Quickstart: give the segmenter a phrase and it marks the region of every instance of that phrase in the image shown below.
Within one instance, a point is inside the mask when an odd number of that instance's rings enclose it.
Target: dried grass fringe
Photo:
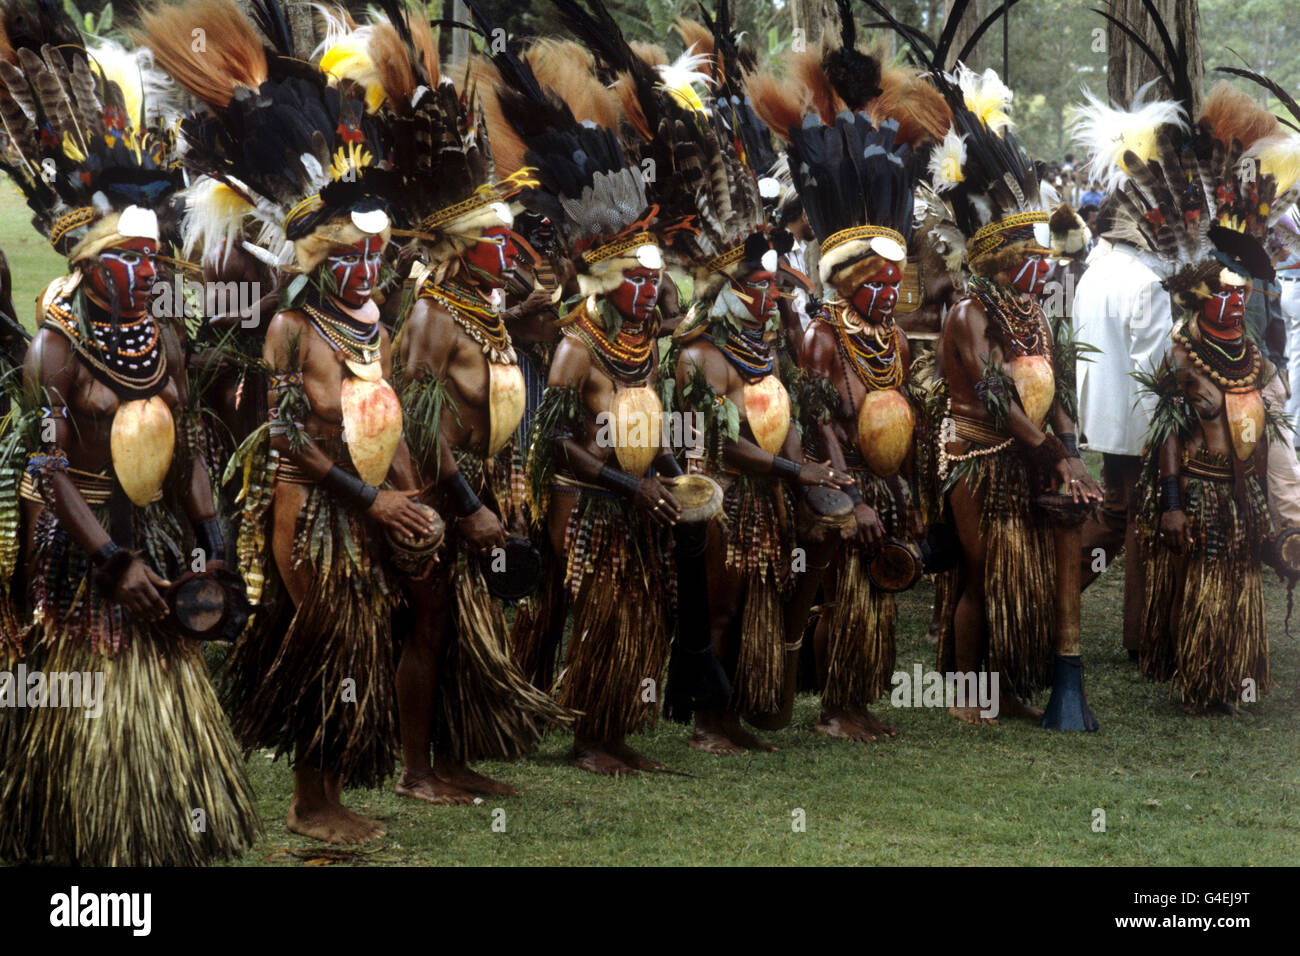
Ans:
[[[448,752],[462,760],[515,759],[533,751],[549,728],[571,727],[574,717],[524,678],[508,651],[508,638],[503,610],[488,590],[482,571],[475,561],[463,560],[455,575],[454,590],[456,627],[438,674],[442,676],[434,737],[440,752]]]
[[[1157,537],[1157,529],[1148,524],[1139,536],[1139,553],[1147,568],[1139,667],[1143,676],[1156,681],[1169,681],[1183,704],[1196,708],[1240,699],[1245,679],[1252,679],[1259,693],[1266,692],[1270,683],[1269,650],[1259,551],[1269,529],[1267,507],[1258,478],[1248,479],[1246,514],[1241,512],[1230,482],[1190,479],[1186,481],[1186,510],[1195,543],[1192,553],[1180,557],[1172,553]]]
[[[654,726],[659,693],[671,639],[667,624],[671,570],[668,556],[655,546],[659,536],[648,520],[628,513],[619,502],[585,493],[574,511],[566,535],[566,551],[569,556],[565,587],[572,596],[573,622],[564,669],[557,682],[557,702],[566,710],[580,713],[574,725],[577,733],[592,740],[609,740]],[[654,693],[646,693],[646,680],[653,681]]]
[[[968,482],[981,511],[981,529],[985,544],[985,599],[987,630],[986,667],[999,675],[1000,686],[1025,701],[1033,698],[1052,683],[1056,644],[1055,627],[1055,549],[1051,528],[1035,521],[1030,500],[1031,479],[1015,446],[1005,451],[963,462],[957,478]],[[953,617],[963,584],[956,570],[940,576],[937,600],[943,599],[938,660],[941,672],[954,670],[955,644]]]
[[[741,476],[731,483],[724,496],[725,535],[725,562],[728,570],[744,577],[745,585],[731,708],[739,713],[772,712],[779,708],[785,658],[784,599],[789,576],[790,535],[789,530],[790,508],[784,497],[784,483]]]
[[[396,737],[395,667],[391,625],[394,597],[382,566],[371,557],[367,525],[319,486],[312,489],[296,528],[293,562],[309,562],[315,570],[309,591],[286,629],[274,605],[263,607],[231,653],[226,672],[226,704],[238,739],[247,749],[264,748],[342,775],[345,786],[379,786],[393,772]],[[344,700],[345,680],[355,689],[355,700]]]
[[[47,671],[105,672],[103,713],[91,720],[78,708],[36,707],[25,715],[22,730],[0,784],[0,857],[88,866],[194,866],[232,857],[247,850],[260,833],[254,798],[240,754],[211,686],[200,645],[135,627],[123,647],[112,655],[100,653],[84,640],[59,640],[44,649],[40,666]],[[195,810],[203,810],[202,829],[197,828]]]

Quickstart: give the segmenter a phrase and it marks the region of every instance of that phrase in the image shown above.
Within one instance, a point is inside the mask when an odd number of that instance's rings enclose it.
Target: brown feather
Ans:
[[[814,108],[825,125],[834,125],[836,115],[844,108],[844,104],[834,90],[823,66],[823,54],[821,50],[798,53],[792,59],[792,74],[807,90]]]
[[[159,65],[190,93],[216,109],[225,109],[238,87],[258,88],[269,76],[262,44],[253,25],[231,0],[190,0],[185,4],[174,5],[159,3],[141,17],[138,28],[128,31],[132,40],[150,48],[154,53]],[[195,30],[203,30],[207,39],[206,50],[194,51]]]
[[[647,142],[652,141],[653,137],[646,117],[638,99],[634,83],[629,75],[625,73],[620,73],[614,85],[614,89],[620,101],[624,120],[633,128],[641,139]]]
[[[544,38],[534,42],[524,57],[540,84],[554,93],[567,104],[579,122],[588,121],[617,131],[622,111],[617,92],[601,83],[595,74],[595,62],[591,53],[576,42]]]
[[[884,71],[881,81],[882,92],[871,104],[870,112],[873,122],[891,118],[899,123],[899,139],[915,147],[924,142],[941,142],[952,123],[951,110],[941,93],[916,70],[908,68],[893,68]]]
[[[1278,134],[1281,125],[1275,116],[1244,92],[1226,81],[1221,81],[1212,90],[1204,102],[1201,121],[1210,124],[1216,137],[1228,147],[1235,139],[1246,150],[1258,139]]]
[[[684,18],[680,18],[672,25],[682,40],[683,44],[695,54],[706,54],[711,57],[715,54],[714,43],[714,38],[711,30],[697,21]]]
[[[670,59],[662,46],[638,41],[633,41],[629,45],[634,54],[651,68],[668,65]]]
[[[472,64],[472,74],[480,96],[481,105],[498,177],[506,178],[525,166],[526,145],[502,111],[496,89],[501,80],[499,72],[489,59],[476,56]]]
[[[767,70],[759,70],[746,77],[745,89],[759,117],[777,137],[787,144],[790,140],[789,129],[800,125],[808,107],[801,97],[806,91]]]
[[[376,21],[372,26],[366,50],[373,61],[380,83],[391,106],[400,112],[405,111],[417,86],[416,77],[400,35],[392,24],[385,21]]]
[[[418,16],[408,10],[406,17],[413,43],[432,88],[440,82],[440,66],[437,51],[437,46],[433,36],[431,24],[426,16]]]

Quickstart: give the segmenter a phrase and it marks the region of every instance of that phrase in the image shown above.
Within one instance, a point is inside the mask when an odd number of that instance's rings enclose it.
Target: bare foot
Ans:
[[[569,764],[577,768],[601,775],[617,777],[637,774],[637,770],[624,763],[608,751],[598,745],[591,744],[575,745],[570,754]]]
[[[651,772],[669,772],[664,764],[646,757],[633,750],[622,741],[607,743],[607,750],[626,765],[635,769]]]
[[[868,711],[864,711],[860,713],[852,715],[855,722],[881,737],[892,738],[898,736],[898,730],[883,723]]]
[[[867,728],[860,725],[851,718],[844,714],[820,719],[814,726],[815,731],[829,737],[853,740],[861,742],[875,742],[878,736]]]
[[[290,831],[318,841],[340,844],[357,844],[385,836],[386,828],[381,822],[363,817],[348,810],[340,804],[326,804],[309,807],[303,806],[295,799],[291,804],[286,820],[287,827]]]
[[[488,794],[512,797],[518,795],[517,789],[506,783],[498,781],[473,771],[463,764],[435,758],[435,772],[439,779],[456,787],[473,793]]]
[[[704,753],[723,756],[736,756],[743,755],[744,751],[726,736],[720,733],[695,729],[688,742],[689,746]]]
[[[727,727],[726,733],[730,740],[735,744],[745,749],[766,752],[777,752],[778,748],[747,731],[739,723],[738,717],[736,723]]]
[[[439,779],[431,773],[414,774],[405,771],[395,786],[395,792],[399,795],[425,801],[437,805],[473,805],[478,799],[472,793],[444,780]]]
[[[982,716],[980,707],[976,706],[966,707],[954,707],[947,708],[949,714],[964,722],[974,725],[994,725],[998,722],[996,718]]]
[[[932,645],[937,646],[939,642],[939,633],[937,627],[932,626],[926,633],[923,638],[926,643]]]
[[[1043,710],[1020,700],[1012,694],[1004,694],[1000,702],[1002,711],[1009,717],[1026,719],[1034,721],[1040,720],[1044,714]]]

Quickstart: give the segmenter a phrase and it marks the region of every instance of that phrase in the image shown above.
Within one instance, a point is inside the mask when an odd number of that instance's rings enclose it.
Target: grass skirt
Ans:
[[[726,488],[723,506],[726,568],[744,579],[743,601],[737,646],[727,654],[736,661],[730,675],[733,689],[730,709],[740,713],[769,713],[779,709],[785,658],[784,599],[790,571],[790,509],[783,482],[739,476]]]
[[[1259,693],[1269,686],[1269,649],[1264,606],[1260,556],[1269,532],[1269,519],[1263,485],[1256,476],[1247,476],[1244,507],[1237,501],[1232,481],[1187,477],[1185,483],[1185,510],[1195,542],[1189,554],[1175,555],[1158,537],[1158,509],[1143,507],[1144,522],[1139,534],[1139,554],[1146,567],[1140,669],[1147,679],[1172,682],[1184,705],[1195,707],[1240,700],[1245,680],[1252,679]],[[1154,496],[1148,481],[1141,490],[1149,506]]]
[[[1001,687],[1025,701],[1051,685],[1056,650],[1055,546],[1051,527],[1037,519],[1032,511],[1033,481],[1015,445],[1003,451],[970,459],[954,467],[948,484],[966,480],[979,509],[986,557],[984,591],[988,639],[983,660],[988,671],[998,673]],[[940,576],[938,599],[941,605],[937,669],[946,673],[955,670],[954,612],[966,583],[960,569]]]
[[[895,630],[896,624],[894,595],[871,585],[866,573],[867,555],[856,543],[848,541],[841,551],[837,593],[827,621],[828,670],[822,705],[828,709],[857,713],[865,710],[891,690],[896,660]],[[894,498],[887,484],[869,473],[859,470],[854,473],[865,504],[877,511],[887,535],[897,536],[901,529]]]
[[[560,706],[579,713],[574,728],[580,736],[604,741],[653,727],[670,641],[666,614],[671,601],[672,569],[662,534],[649,520],[614,498],[584,491],[566,529],[565,587],[573,610],[572,634],[556,689]]]
[[[449,753],[463,761],[483,759],[514,759],[533,751],[549,728],[570,726],[574,717],[553,702],[549,695],[530,684],[508,651],[509,637],[502,605],[490,594],[478,562],[462,557],[455,571],[452,589],[454,604],[454,629],[446,643],[444,659],[440,667],[439,707],[435,715],[434,739],[438,753]]]
[[[346,786],[379,786],[394,771],[396,736],[395,664],[391,620],[395,598],[373,538],[379,533],[319,485],[311,487],[305,509],[298,515],[292,559],[295,566],[307,563],[314,571],[307,594],[285,626],[291,605],[268,559],[267,591],[248,629],[230,654],[224,687],[227,707],[238,739],[247,749],[262,748],[305,761],[307,766],[342,774]]]
[[[28,709],[11,726],[10,753],[0,774],[0,858],[95,866],[130,865],[197,865],[238,855],[252,844],[260,829],[243,762],[211,685],[200,645],[133,620],[92,591],[86,571],[86,557],[45,510],[38,523],[35,605],[44,615],[25,635],[27,670],[104,673],[102,714],[88,718],[85,708],[48,706]],[[178,571],[175,560],[159,560],[166,543],[181,540],[173,518],[157,506],[136,510],[136,541],[156,571],[173,578]]]

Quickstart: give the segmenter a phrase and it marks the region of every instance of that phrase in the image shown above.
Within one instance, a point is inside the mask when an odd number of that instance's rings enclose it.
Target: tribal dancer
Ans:
[[[669,530],[681,511],[663,476],[680,473],[670,451],[661,447],[657,302],[663,266],[661,243],[648,229],[653,219],[643,177],[610,128],[578,123],[557,92],[543,90],[525,67],[498,60],[498,68],[518,70],[498,91],[506,115],[528,145],[527,165],[535,168],[540,185],[526,201],[547,211],[578,271],[579,298],[566,303],[563,338],[558,346],[534,426],[528,477],[533,521],[547,530],[562,580],[562,595],[573,611],[572,632],[557,689],[560,704],[579,713],[570,764],[589,772],[617,776],[665,768],[626,745],[626,736],[653,724],[669,643],[668,613],[673,585]],[[536,659],[564,606],[553,603],[515,621],[514,646]],[[634,57],[606,14],[597,29],[627,65]],[[596,20],[574,8],[587,40]]]
[[[953,111],[954,123],[929,163],[935,189],[953,205],[955,220],[966,239],[965,253],[972,274],[967,292],[948,317],[938,343],[937,370],[944,383],[929,419],[943,421],[935,437],[936,476],[961,545],[961,567],[941,584],[945,601],[940,621],[939,671],[975,674],[983,663],[999,676],[1003,714],[1036,718],[1042,713],[1026,702],[1051,682],[1055,648],[1055,560],[1050,526],[1034,511],[1034,499],[1063,485],[1074,502],[1089,503],[1102,497],[1078,454],[1065,341],[1056,344],[1039,303],[1048,270],[1048,214],[1040,207],[1036,172],[1009,130],[1010,92],[990,70],[980,76],[959,65],[955,77],[934,70],[930,75]],[[969,724],[991,722],[976,706],[951,706],[950,713]]]
[[[786,656],[783,605],[791,570],[794,501],[787,493],[789,485],[840,487],[853,483],[847,471],[805,459],[776,357],[779,255],[789,249],[790,235],[779,249],[763,226],[765,217],[757,172],[746,164],[745,142],[768,134],[746,102],[732,100],[744,79],[721,7],[713,26],[721,35],[710,57],[710,78],[719,95],[696,110],[682,105],[683,96],[662,101],[670,147],[678,154],[693,150],[702,157],[697,188],[690,188],[688,165],[677,170],[689,206],[679,215],[692,217],[697,227],[682,244],[695,267],[696,318],[677,329],[676,393],[680,407],[703,423],[703,471],[724,489],[722,519],[710,523],[704,551],[711,643],[733,688],[723,706],[698,705],[690,746],[707,753],[725,756],[775,748],[742,728],[741,715],[775,714],[781,710]],[[718,180],[705,170],[725,169],[721,195]]]
[[[1208,95],[1197,126],[1190,130],[1179,121],[1165,123],[1132,149],[1110,147],[1094,159],[1094,168],[1116,167],[1126,173],[1114,197],[1115,231],[1160,263],[1176,309],[1172,343],[1160,367],[1141,379],[1156,398],[1138,491],[1138,556],[1145,574],[1139,665],[1144,677],[1172,682],[1187,713],[1236,716],[1239,703],[1269,689],[1269,650],[1260,571],[1271,533],[1266,482],[1269,443],[1278,437],[1281,412],[1263,393],[1276,371],[1243,331],[1244,307],[1252,279],[1270,281],[1274,273],[1264,246],[1272,224],[1297,198],[1295,171],[1300,154],[1295,137],[1284,137],[1277,119],[1242,92],[1223,82]],[[1116,128],[1131,126],[1134,117],[1094,104]],[[1184,182],[1191,188],[1172,190],[1169,184]]]
[[[17,636],[29,671],[82,678],[81,699],[51,701],[25,715],[0,774],[0,858],[71,865],[197,865],[237,855],[249,847],[260,830],[242,761],[210,683],[199,641],[182,636],[177,594],[183,580],[224,580],[222,540],[197,425],[188,409],[183,344],[174,324],[157,321],[149,307],[161,251],[157,210],[180,181],[143,98],[145,64],[117,49],[92,66],[72,28],[49,44],[0,51],[0,151],[5,169],[26,195],[37,227],[68,260],[71,272],[49,285],[40,299],[41,325],[26,355],[21,400],[2,446],[10,457],[29,451],[20,491],[27,529],[22,545],[26,595],[0,590],[0,621],[6,638]],[[5,545],[0,568],[7,587],[18,541],[16,533]],[[203,574],[188,574],[194,547],[207,554]],[[242,587],[223,583],[220,593],[237,603]],[[234,634],[207,631],[203,638],[229,640]],[[13,487],[3,508],[13,520]],[[108,64],[128,64],[129,70],[116,76]]]
[[[836,116],[815,116],[783,132],[790,140],[790,165],[802,205],[819,244],[819,278],[831,297],[811,321],[803,342],[801,363],[808,374],[801,402],[805,417],[804,445],[809,458],[829,459],[836,472],[852,475],[853,539],[832,558],[822,583],[829,611],[818,617],[814,645],[823,701],[815,729],[826,735],[866,742],[897,734],[870,714],[868,707],[890,688],[895,662],[894,596],[873,586],[866,566],[886,537],[918,536],[919,518],[899,474],[910,463],[916,415],[903,391],[912,355],[907,336],[893,321],[911,238],[918,160],[895,120],[879,120],[875,129],[867,115],[888,84],[906,82],[913,94],[905,102],[912,115],[928,114],[925,126],[943,128],[951,114],[935,88],[897,70],[884,77],[874,60],[855,51],[851,12],[845,9],[842,45],[824,54],[821,71],[805,70],[804,75],[835,94],[847,108]],[[912,121],[907,131],[918,140],[930,139],[923,125]],[[790,115],[792,108],[769,102],[765,113]],[[891,87],[887,103],[897,111],[903,102]],[[813,102],[831,99],[827,92]]]
[[[265,53],[251,26],[228,0],[199,0],[188,5],[160,7],[145,17],[141,27],[160,64],[208,105],[214,115],[186,122],[190,161],[254,201],[254,214],[288,256],[290,307],[274,315],[262,351],[268,370],[269,424],[241,449],[246,477],[238,548],[242,571],[261,607],[228,661],[229,705],[242,743],[293,755],[295,784],[288,829],[327,842],[354,843],[381,836],[384,826],[344,808],[339,799],[343,785],[377,785],[393,771],[394,718],[392,610],[398,585],[385,559],[389,544],[412,575],[427,569],[427,549],[439,533],[434,513],[417,502],[418,482],[402,435],[402,412],[392,387],[389,341],[371,297],[390,226],[374,168],[383,154],[359,103],[326,86],[324,76]],[[206,52],[191,52],[190,30],[205,30]],[[267,540],[277,575],[265,573]]]
[[[390,148],[398,210],[431,264],[417,291],[415,304],[398,333],[399,383],[417,467],[435,483],[438,510],[454,517],[446,556],[430,582],[410,588],[412,620],[396,674],[404,761],[396,793],[434,803],[471,803],[475,793],[516,794],[513,787],[468,770],[469,759],[514,759],[534,749],[548,725],[564,725],[567,715],[522,677],[508,652],[508,631],[502,607],[489,591],[483,568],[505,554],[506,528],[522,505],[522,461],[513,454],[513,439],[525,405],[524,380],[501,312],[492,304],[516,264],[512,211],[492,184],[493,166],[481,113],[471,91],[459,93],[449,78],[439,78],[431,30],[423,17],[408,16],[401,3],[387,3],[387,17],[352,33],[324,54],[321,67],[343,81],[386,63],[378,118]],[[428,142],[440,143],[436,164],[428,162]]]

